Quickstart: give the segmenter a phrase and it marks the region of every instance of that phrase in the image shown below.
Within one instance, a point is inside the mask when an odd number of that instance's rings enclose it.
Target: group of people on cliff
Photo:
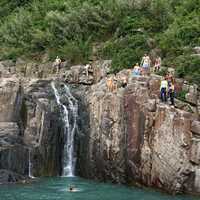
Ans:
[[[149,75],[151,70],[151,64],[152,62],[150,58],[146,53],[142,58],[140,66],[137,62],[136,64],[133,68],[132,75],[134,76],[138,76],[143,75],[141,76]],[[158,56],[155,60],[155,62],[153,66],[153,70],[154,72],[158,72],[160,70],[161,64],[161,58]]]
[[[151,68],[152,62],[149,55],[145,54],[144,55],[141,60],[141,64],[136,63],[136,64],[131,71],[130,69],[130,75],[131,73],[133,77],[140,76],[145,76],[150,75],[151,71],[156,72],[160,71],[161,65],[161,57],[157,56],[153,65],[153,68]],[[162,79],[160,85],[160,97],[161,101],[167,103],[169,97],[172,106],[173,104],[174,106],[175,89],[174,85],[175,81],[174,77],[172,73],[168,72]],[[127,76],[123,76],[119,78],[111,76],[107,78],[106,83],[108,90],[112,92],[116,90],[117,89],[119,84],[119,79],[120,81],[120,86],[125,87],[128,83],[128,78]],[[56,68],[56,73],[58,73],[61,65],[61,59],[57,56],[54,63],[54,68]],[[85,73],[88,78],[89,75],[89,70],[91,67],[91,63],[86,65],[85,66]]]
[[[175,80],[173,75],[171,72],[167,72],[167,74],[163,77],[162,78],[160,85],[160,98],[162,102],[167,102],[169,96],[171,104],[172,105],[174,105],[175,90],[174,83],[175,85]],[[151,64],[152,62],[150,58],[146,53],[142,58],[140,66],[139,65],[137,62],[135,66],[134,67],[132,72],[132,76],[141,76],[149,75],[151,71]],[[153,67],[153,72],[157,72],[160,71],[161,65],[161,59],[158,55],[157,58],[155,60]]]
[[[61,68],[61,66],[62,60],[57,56],[53,64],[53,69],[56,70],[56,74],[58,74]],[[85,70],[86,77],[89,77],[89,72],[92,67],[91,62],[88,64],[86,64],[84,68]]]

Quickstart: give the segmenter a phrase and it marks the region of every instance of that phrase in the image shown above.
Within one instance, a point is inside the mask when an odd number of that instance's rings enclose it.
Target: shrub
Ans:
[[[140,62],[141,58],[145,52],[146,51],[148,51],[148,47],[146,43],[146,38],[144,35],[138,34],[134,34],[136,35],[129,36],[122,38],[118,38],[114,40],[111,40],[106,42],[102,52],[102,56],[112,60],[112,69],[115,73],[116,72],[124,68],[128,68],[132,67],[135,63]]]
[[[184,55],[177,57],[175,61],[176,69],[176,76],[180,78],[184,78],[190,82],[193,82],[199,85],[200,85],[200,57],[196,56],[187,55]]]
[[[185,102],[186,101],[186,97],[187,91],[183,90],[179,92],[178,91],[176,98],[180,100]]]
[[[24,55],[29,56],[42,54],[48,51],[53,60],[58,53],[64,59],[70,59],[73,63],[87,62],[92,53],[92,43],[105,43],[99,51],[102,59],[112,59],[112,69],[114,72],[124,68],[130,67],[141,59],[142,55],[150,50],[146,42],[150,38],[156,39],[158,48],[162,50],[163,63],[168,67],[174,67],[178,66],[176,71],[178,77],[182,77],[199,84],[199,70],[197,67],[198,63],[195,59],[190,57],[191,52],[187,50],[200,43],[200,0],[142,0],[138,1],[134,0],[44,0],[41,1],[37,0],[1,0],[0,5],[0,59],[13,58]],[[188,57],[190,63],[186,62]]]

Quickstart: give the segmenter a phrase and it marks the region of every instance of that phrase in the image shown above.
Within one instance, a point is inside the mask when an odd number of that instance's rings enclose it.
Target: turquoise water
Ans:
[[[140,189],[136,188],[130,188],[123,186],[108,184],[99,183],[78,178],[48,178],[44,179],[38,179],[34,181],[34,183],[24,185],[20,185],[0,186],[0,200],[196,200],[200,198],[191,197],[187,196],[177,196],[175,197],[149,190]],[[75,185],[77,192],[69,192],[68,189],[69,185]]]

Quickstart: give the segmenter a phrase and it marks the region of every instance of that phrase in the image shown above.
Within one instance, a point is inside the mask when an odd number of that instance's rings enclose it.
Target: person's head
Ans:
[[[73,186],[69,186],[69,191],[73,191],[74,189],[74,187]]]
[[[136,63],[136,67],[137,66],[140,64]]]
[[[145,52],[144,56],[146,57],[147,55]]]
[[[57,55],[56,59],[60,58],[58,57]]]

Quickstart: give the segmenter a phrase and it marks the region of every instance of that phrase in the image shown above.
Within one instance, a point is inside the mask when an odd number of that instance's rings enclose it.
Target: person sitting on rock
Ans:
[[[141,62],[142,69],[143,71],[143,75],[144,75],[148,74],[150,70],[150,66],[151,62],[150,57],[146,54],[144,54],[144,55]]]
[[[172,81],[169,85],[169,89],[168,92],[170,99],[171,105],[175,106],[174,105],[174,101],[175,93],[175,88],[173,83]]]
[[[57,56],[54,63],[54,67],[56,68],[56,73],[59,73],[59,71],[61,63],[61,59]]]
[[[167,102],[167,98],[168,84],[168,80],[167,82],[166,78],[163,78],[161,82],[160,89],[160,93],[161,101],[163,102]]]
[[[108,91],[112,92],[116,90],[117,88],[116,78],[110,77],[108,79],[107,77],[106,83],[108,90]]]
[[[128,83],[128,78],[126,76],[122,76],[124,77],[121,77],[121,85],[124,89],[127,85]]]
[[[133,69],[132,75],[135,76],[140,76],[141,72],[141,69],[138,63],[137,62]]]
[[[161,58],[159,57],[157,57],[155,61],[154,70],[154,72],[156,72],[160,70],[161,64]]]

